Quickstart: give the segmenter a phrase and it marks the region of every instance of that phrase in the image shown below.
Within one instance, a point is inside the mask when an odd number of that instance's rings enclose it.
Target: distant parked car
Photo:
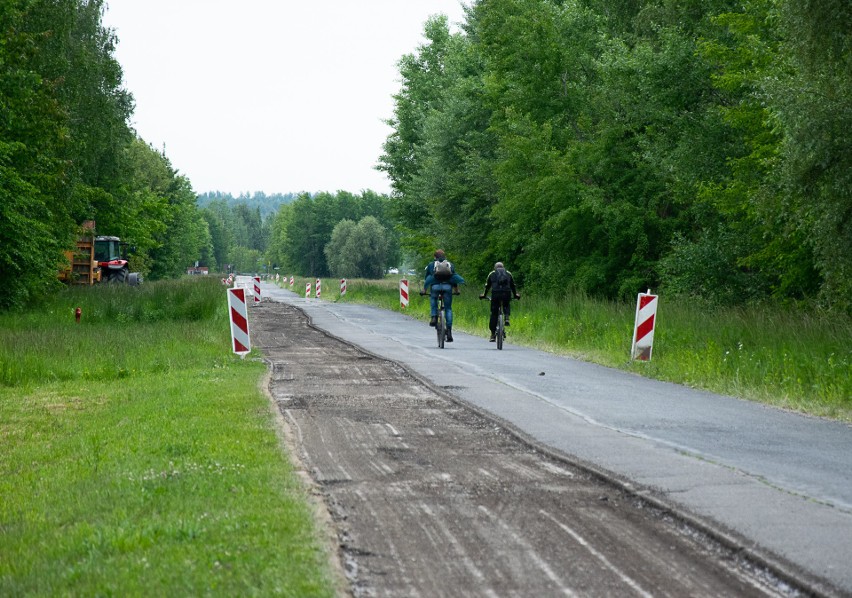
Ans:
[[[388,269],[388,274],[397,274],[399,273],[399,269],[395,267]]]

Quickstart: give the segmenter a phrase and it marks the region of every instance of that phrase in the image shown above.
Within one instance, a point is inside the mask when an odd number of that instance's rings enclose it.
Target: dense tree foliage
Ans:
[[[178,275],[202,255],[213,251],[208,223],[198,211],[189,181],[177,174],[166,157],[136,137],[129,123],[134,101],[122,86],[122,70],[113,55],[116,39],[102,24],[104,0],[10,0],[0,3],[0,163],[0,259],[6,292],[0,298],[0,308],[11,308],[37,298],[58,286],[57,272],[64,261],[63,252],[72,248],[79,224],[86,220],[96,220],[98,233],[116,235],[137,249],[130,262],[133,268],[152,278]]]
[[[21,305],[57,287],[56,273],[83,220],[96,220],[99,233],[117,235],[136,248],[130,265],[150,278],[177,276],[197,260],[214,270],[262,271],[272,265],[308,276],[375,275],[403,261],[427,261],[436,246],[444,247],[469,280],[486,274],[497,259],[507,262],[518,280],[555,293],[570,288],[621,299],[650,287],[726,303],[781,299],[852,311],[852,42],[852,3],[840,0],[475,0],[459,33],[452,33],[444,16],[426,22],[423,45],[399,61],[400,84],[380,165],[393,184],[390,198],[371,192],[232,196],[217,192],[196,197],[188,180],[128,126],[134,107],[114,55],[115,35],[101,24],[105,0],[6,0],[0,4],[0,258],[6,284],[0,309]]]
[[[634,2],[603,0],[478,0],[469,10],[461,32],[451,34],[445,18],[432,18],[424,28],[425,44],[399,62],[401,85],[380,164],[392,181],[394,214],[399,220],[404,248],[426,260],[435,246],[445,247],[469,275],[484,275],[498,258],[508,262],[518,278],[557,293],[569,287],[608,297],[627,297],[650,286],[728,303],[775,298],[818,301],[846,311],[852,307],[852,167],[850,163],[852,103],[852,4],[835,0],[756,0],[745,4],[731,0],[642,0]]]

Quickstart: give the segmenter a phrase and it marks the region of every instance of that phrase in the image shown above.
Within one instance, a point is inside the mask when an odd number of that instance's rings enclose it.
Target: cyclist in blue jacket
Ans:
[[[455,272],[454,265],[446,259],[445,252],[441,249],[437,249],[434,253],[435,260],[429,263],[425,268],[424,288],[421,294],[430,294],[430,326],[436,326],[437,321],[438,301],[439,295],[443,295],[446,317],[447,331],[446,342],[453,342],[452,331],[452,296],[460,294],[457,286],[464,283],[464,279]]]

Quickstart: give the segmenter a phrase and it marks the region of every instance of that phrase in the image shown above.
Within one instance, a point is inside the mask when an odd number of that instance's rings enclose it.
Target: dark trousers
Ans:
[[[502,304],[505,318],[510,316],[510,304],[511,296],[508,295],[504,297],[495,297],[492,293],[491,306],[491,310],[489,326],[492,335],[496,330],[500,305]]]

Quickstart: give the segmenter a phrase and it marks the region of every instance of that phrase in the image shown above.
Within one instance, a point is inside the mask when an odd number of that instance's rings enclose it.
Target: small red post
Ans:
[[[75,308],[75,321],[80,324],[82,311],[80,307]]]

